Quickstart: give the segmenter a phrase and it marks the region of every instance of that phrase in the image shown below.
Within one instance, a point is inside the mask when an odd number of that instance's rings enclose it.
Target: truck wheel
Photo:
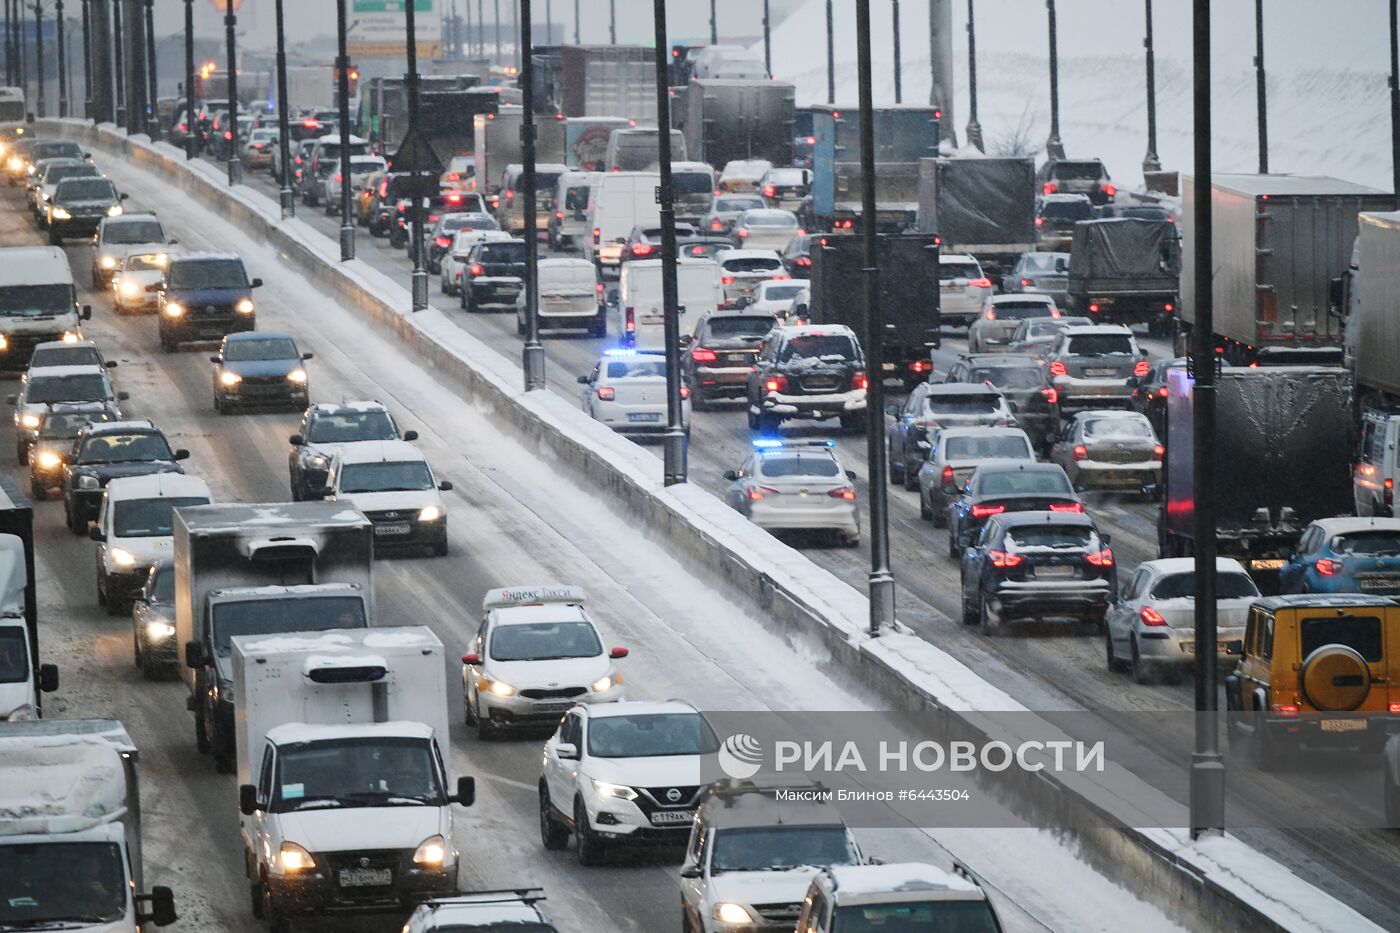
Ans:
[[[548,851],[558,851],[566,848],[570,833],[566,826],[558,822],[553,815],[545,782],[541,780],[539,786],[539,815],[542,846]]]
[[[232,773],[235,769],[235,763],[233,758],[229,755],[216,753],[214,756],[214,763],[216,772],[222,774],[227,774]]]
[[[208,754],[211,749],[211,745],[205,730],[204,718],[200,712],[196,711],[195,716],[195,731],[196,745],[197,749],[200,754]]]

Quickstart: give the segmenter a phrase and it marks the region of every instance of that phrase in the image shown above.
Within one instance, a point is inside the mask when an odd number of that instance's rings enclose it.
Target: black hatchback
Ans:
[[[969,479],[958,498],[949,505],[948,524],[950,557],[959,558],[989,518],[1008,513],[1032,511],[1064,514],[1084,512],[1084,506],[1063,469],[1058,464],[1009,462],[1005,464],[987,464],[978,468]]]
[[[748,374],[753,369],[764,338],[778,323],[772,315],[737,312],[718,312],[702,317],[691,334],[682,335],[681,372],[689,389],[694,410],[704,410],[708,403],[718,398],[741,398],[745,394]]]

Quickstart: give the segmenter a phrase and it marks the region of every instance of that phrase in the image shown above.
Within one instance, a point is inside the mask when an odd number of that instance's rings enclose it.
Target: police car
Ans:
[[[855,547],[860,541],[859,514],[853,472],[843,470],[832,440],[785,441],[774,438],[757,438],[752,441],[753,451],[738,470],[725,471],[724,478],[731,482],[725,493],[726,502],[759,526],[774,531],[828,531],[837,535],[845,546]]]
[[[641,351],[612,349],[605,352],[590,374],[578,376],[578,381],[583,387],[582,406],[593,418],[621,434],[658,434],[668,428],[668,411],[666,373],[666,359],[662,351]],[[691,409],[689,388],[683,383],[680,387],[682,428],[689,433]]]
[[[537,887],[473,892],[451,897],[434,898],[418,905],[402,928],[402,933],[494,933],[505,930],[527,933],[556,933],[556,929],[536,904],[545,898],[543,891]]]
[[[501,727],[557,722],[562,714],[578,703],[603,703],[624,700],[625,687],[612,661],[628,656],[625,647],[606,648],[586,609],[586,592],[578,586],[530,586],[490,589],[483,601],[484,618],[468,653],[463,656],[463,696],[466,724],[476,727],[480,736],[487,737]]]

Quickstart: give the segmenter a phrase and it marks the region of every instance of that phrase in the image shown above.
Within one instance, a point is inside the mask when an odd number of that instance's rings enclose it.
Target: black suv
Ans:
[[[1147,417],[1158,437],[1164,436],[1167,400],[1169,395],[1168,373],[1173,368],[1186,368],[1186,358],[1158,359],[1152,362],[1146,375],[1133,377],[1128,381],[1133,390],[1129,405],[1132,410],[1143,414]]]
[[[778,324],[772,315],[735,312],[716,312],[702,317],[691,334],[682,335],[681,372],[691,394],[692,405],[695,410],[704,410],[710,400],[721,398],[742,398],[747,390],[747,374],[754,367],[763,339]]]
[[[1043,195],[1062,194],[1085,194],[1096,207],[1113,202],[1117,192],[1116,186],[1111,183],[1108,171],[1100,159],[1063,159],[1046,161],[1036,175]]]
[[[963,623],[980,625],[984,634],[991,634],[1001,622],[1019,619],[1070,618],[1103,626],[1111,597],[1116,591],[1116,567],[1108,536],[1100,534],[1089,515],[1046,512],[1024,512],[997,516],[986,523],[976,541],[968,546],[961,562]]]
[[[839,416],[842,429],[850,433],[865,432],[868,381],[862,349],[853,331],[841,325],[784,326],[772,330],[765,339],[753,369],[747,376],[748,426],[762,434],[775,434],[782,422],[794,418],[826,419]]]
[[[390,412],[380,402],[349,402],[342,404],[315,404],[305,411],[298,434],[291,435],[288,465],[291,494],[294,501],[322,499],[331,457],[345,444],[400,439],[400,431]],[[403,441],[417,440],[418,432],[410,430],[402,433]]]
[[[118,193],[116,187],[109,179],[101,177],[76,177],[60,181],[47,208],[47,221],[50,245],[61,245],[64,239],[81,236],[89,237],[93,235],[104,218],[122,213],[121,203],[128,195]]]
[[[163,433],[148,420],[90,423],[80,431],[75,442],[72,461],[63,467],[63,486],[65,513],[68,529],[75,534],[86,534],[90,522],[97,517],[103,490],[112,478],[169,472],[184,473],[178,462],[189,457],[186,449],[171,450]]]
[[[982,527],[991,516],[1028,511],[1063,513],[1084,513],[1084,506],[1063,469],[1058,464],[1010,462],[1004,464],[988,464],[978,467],[948,511],[949,556],[960,559],[965,547],[975,540]]]
[[[1038,448],[1048,450],[1047,435],[1057,432],[1060,419],[1057,390],[1050,384],[1043,362],[1030,355],[985,353],[981,354],[964,354],[951,366],[943,381],[949,383],[988,384],[1003,394],[1019,425]]]
[[[523,287],[526,263],[526,243],[519,239],[484,241],[476,244],[468,255],[466,275],[460,291],[460,301],[463,311],[474,312],[486,305],[514,309]]]

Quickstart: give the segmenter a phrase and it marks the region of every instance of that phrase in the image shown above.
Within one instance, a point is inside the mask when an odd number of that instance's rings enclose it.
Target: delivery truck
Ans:
[[[685,101],[687,113],[683,122],[688,157],[720,168],[733,160],[765,160],[776,166],[789,166],[793,161],[795,90],[793,85],[783,81],[726,79],[691,79]]]
[[[1027,158],[928,158],[919,160],[917,230],[921,233],[938,235],[944,254],[976,256],[984,272],[996,278],[1011,270],[1021,254],[1035,250],[1035,202],[1037,190],[1034,160]]]
[[[454,840],[452,804],[471,805],[475,781],[467,776],[450,783],[443,763],[450,760],[444,646],[426,625],[272,636],[235,636],[230,644],[234,687],[240,697],[235,720],[241,837],[253,900],[275,930],[299,914],[355,914],[402,909],[427,898],[457,891],[458,854]]]
[[[1394,195],[1338,179],[1320,176],[1219,174],[1212,176],[1213,268],[1213,317],[1216,340],[1227,361],[1239,365],[1263,363],[1300,349],[1340,348],[1343,330],[1342,309],[1337,306],[1333,281],[1347,273],[1358,230],[1358,215],[1364,211],[1394,210]],[[1190,209],[1182,213],[1183,238],[1181,292],[1179,352],[1189,345],[1189,333],[1196,319],[1194,216]],[[1183,175],[1183,204],[1193,202],[1196,178]]]
[[[475,161],[475,174],[468,187],[482,196],[491,212],[496,212],[499,201],[502,181],[508,165],[523,163],[520,133],[523,123],[523,108],[510,106],[488,113],[478,113],[474,118],[475,128],[473,134]],[[536,163],[564,163],[565,141],[565,123],[562,119],[538,120],[534,124],[536,128]]]
[[[207,505],[174,510],[176,640],[184,648],[180,672],[190,692],[188,707],[194,714],[196,743],[200,753],[213,753],[216,768],[222,772],[233,770],[235,693],[232,681],[231,640],[234,636],[368,627],[373,618],[373,529],[368,517],[343,503],[319,502]]]
[[[0,930],[62,930],[77,933],[138,933],[146,923],[164,927],[177,920],[172,889],[156,885],[147,894],[143,874],[137,750],[121,723],[113,720],[53,720],[0,723]]]
[[[1068,311],[1099,322],[1128,325],[1147,324],[1152,335],[1172,336],[1180,274],[1180,245],[1177,226],[1172,221],[1121,217],[1076,222],[1074,227],[1068,275]]]
[[[21,493],[11,477],[0,476],[0,722],[39,718],[42,712],[42,694],[58,689],[58,669],[54,664],[41,664],[34,573],[33,522],[32,505]]]
[[[476,115],[494,112],[501,105],[501,95],[497,89],[478,87],[481,79],[467,75],[421,76],[419,99],[419,127],[441,162],[446,163],[453,156],[473,151],[475,119]],[[377,152],[390,157],[399,150],[408,128],[408,103],[403,77],[378,77],[370,79],[362,93],[358,119],[359,134],[368,139]]]
[[[635,125],[635,121],[620,117],[593,116],[589,117],[570,117],[565,119],[565,139],[564,162],[569,168],[589,172],[604,171],[609,139],[614,129]]]
[[[604,116],[629,118],[640,123],[655,124],[657,109],[654,50],[648,47],[615,45],[565,45],[560,50],[557,110],[567,117]]]
[[[906,105],[875,108],[873,113],[876,172],[876,226],[882,232],[902,233],[916,226],[919,202],[919,162],[938,155],[941,110],[931,107]],[[812,161],[814,175],[812,217],[816,230],[859,230],[862,208],[862,180],[859,107],[822,105],[813,108],[814,138]]]

